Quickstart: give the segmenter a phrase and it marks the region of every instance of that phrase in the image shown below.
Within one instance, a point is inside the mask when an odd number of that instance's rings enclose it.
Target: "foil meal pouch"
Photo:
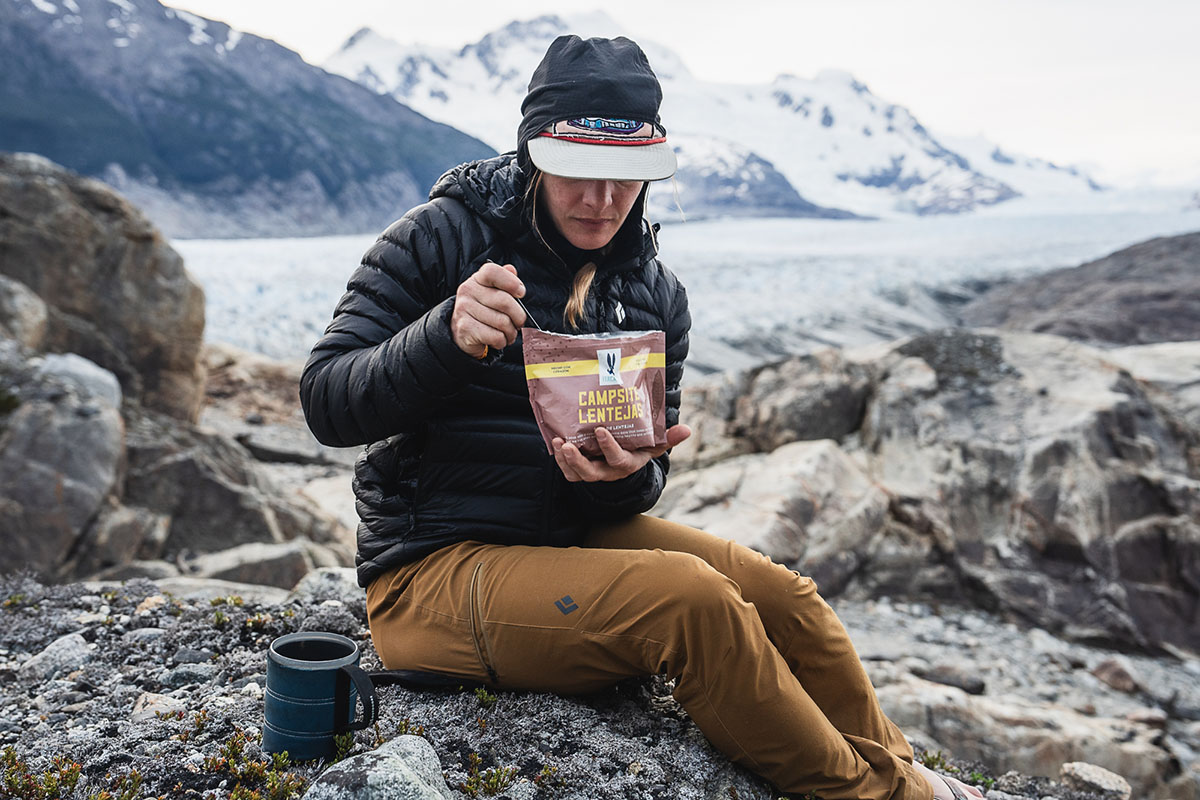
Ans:
[[[552,441],[556,437],[576,445],[584,454],[594,458],[602,455],[594,433],[597,427],[605,427],[625,450],[665,445],[665,334],[661,331],[609,333],[574,335],[551,333],[527,327],[522,329],[523,349],[530,402],[548,451],[553,454]]]

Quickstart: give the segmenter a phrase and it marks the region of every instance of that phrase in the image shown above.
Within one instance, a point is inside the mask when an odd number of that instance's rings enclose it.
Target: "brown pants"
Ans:
[[[676,523],[641,515],[626,522],[593,530],[582,547],[562,548],[459,543],[381,575],[368,589],[368,614],[376,648],[386,668],[436,671],[502,688],[578,693],[597,689],[632,676],[663,673],[677,682],[674,695],[711,742],[725,754],[788,792],[815,792],[825,798],[932,799],[932,788],[912,767],[913,752],[898,728],[884,715],[844,627],[816,591],[814,583],[746,547]]]

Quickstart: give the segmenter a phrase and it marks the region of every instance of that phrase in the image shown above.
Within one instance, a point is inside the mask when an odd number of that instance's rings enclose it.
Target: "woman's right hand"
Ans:
[[[450,323],[454,342],[464,352],[475,358],[486,357],[489,346],[500,350],[514,342],[520,328],[526,322],[526,314],[516,299],[525,295],[525,287],[517,276],[516,268],[510,264],[502,266],[492,262],[486,262],[469,278],[459,286]]]

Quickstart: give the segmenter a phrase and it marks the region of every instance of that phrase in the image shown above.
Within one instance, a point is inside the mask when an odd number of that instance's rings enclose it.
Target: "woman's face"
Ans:
[[[543,173],[540,191],[542,200],[558,231],[574,246],[586,250],[598,249],[608,244],[623,224],[643,186],[643,181],[625,181],[574,179]]]

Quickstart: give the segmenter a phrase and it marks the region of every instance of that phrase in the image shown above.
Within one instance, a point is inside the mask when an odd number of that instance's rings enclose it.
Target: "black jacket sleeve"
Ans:
[[[670,465],[669,452],[649,461],[641,470],[620,480],[608,482],[578,482],[571,484],[579,504],[591,518],[603,521],[620,519],[650,510],[657,502],[664,488]],[[678,425],[684,360],[687,356],[691,320],[684,286],[674,280],[666,318],[666,428]]]
[[[327,445],[343,447],[370,443],[420,427],[440,400],[461,391],[483,365],[458,348],[451,335],[450,322],[457,285],[451,265],[462,263],[461,237],[446,234],[448,210],[432,203],[418,207],[388,228],[365,255],[359,268],[354,272],[322,338],[317,342],[301,374],[300,395],[306,419],[317,440]]]

